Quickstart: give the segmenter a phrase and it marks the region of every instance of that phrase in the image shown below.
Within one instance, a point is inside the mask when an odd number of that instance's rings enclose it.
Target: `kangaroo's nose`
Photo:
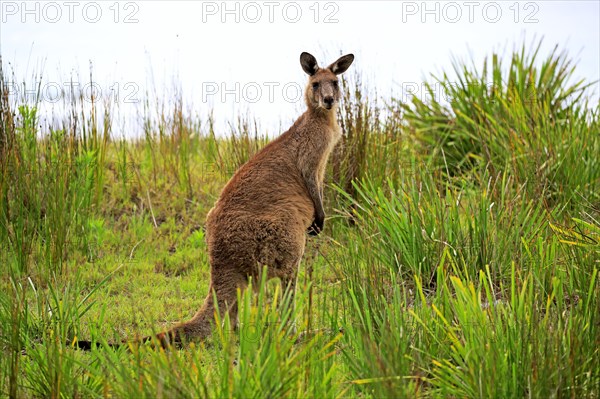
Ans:
[[[332,97],[329,96],[324,98],[324,102],[327,106],[330,109],[333,104],[334,101],[333,97]]]

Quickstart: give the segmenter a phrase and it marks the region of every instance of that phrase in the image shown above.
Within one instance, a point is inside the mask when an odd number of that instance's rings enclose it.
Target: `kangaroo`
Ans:
[[[354,60],[354,54],[344,55],[326,68],[319,67],[314,56],[304,51],[300,56],[301,67],[309,76],[304,96],[307,109],[287,131],[267,145],[237,171],[224,188],[206,218],[206,234],[211,275],[208,294],[202,306],[192,318],[156,336],[162,347],[207,337],[211,332],[216,308],[213,295],[214,290],[219,311],[224,314],[227,310],[232,321],[237,319],[237,289],[245,290],[250,278],[257,278],[263,264],[268,266],[268,278],[279,278],[284,288],[294,291],[298,269],[305,249],[306,235],[318,235],[324,228],[323,188],[325,171],[329,156],[341,136],[341,129],[337,122],[336,110],[340,99],[340,90],[337,76],[347,70]],[[78,341],[78,348],[91,349],[91,341]],[[154,337],[145,337],[141,342],[151,341]]]

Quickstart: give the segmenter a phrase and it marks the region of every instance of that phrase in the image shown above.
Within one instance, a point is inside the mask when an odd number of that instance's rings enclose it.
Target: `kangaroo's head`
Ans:
[[[308,84],[305,93],[305,99],[308,107],[313,109],[326,110],[324,111],[335,109],[340,99],[340,92],[337,75],[341,74],[347,70],[354,60],[354,54],[348,54],[343,56],[326,68],[320,68],[314,56],[304,51],[300,57],[300,62],[303,69],[309,76]]]

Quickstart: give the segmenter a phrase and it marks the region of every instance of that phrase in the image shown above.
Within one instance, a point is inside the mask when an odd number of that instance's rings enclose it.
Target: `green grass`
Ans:
[[[215,132],[212,121],[187,115],[178,96],[154,107],[146,101],[140,140],[112,138],[109,113],[100,115],[97,107],[74,97],[60,129],[40,128],[38,105],[10,97],[6,91],[7,71],[0,71],[0,264],[0,396],[14,397],[514,397],[600,397],[600,163],[600,107],[589,104],[588,81],[572,82],[574,67],[566,54],[556,51],[543,58],[538,47],[515,50],[504,67],[501,57],[493,53],[481,68],[454,62],[453,73],[431,78],[449,91],[453,100],[447,103],[414,99],[408,104],[390,98],[385,108],[366,96],[358,74],[352,87],[347,81],[339,119],[346,136],[330,161],[326,202],[329,215],[323,235],[308,241],[294,306],[277,281],[252,281],[258,290],[240,293],[239,329],[233,330],[229,319],[217,320],[213,337],[178,350],[156,350],[149,347],[76,351],[70,345],[75,338],[111,342],[148,335],[194,315],[208,291],[209,268],[203,226],[206,215],[230,175],[268,141],[247,117],[238,118],[227,132]]]

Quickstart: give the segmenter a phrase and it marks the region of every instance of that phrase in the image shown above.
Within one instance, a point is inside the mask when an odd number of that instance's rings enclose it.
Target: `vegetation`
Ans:
[[[7,71],[0,71],[0,363],[0,395],[12,397],[396,397],[600,397],[600,121],[598,104],[590,104],[589,81],[573,82],[574,67],[565,53],[555,51],[543,58],[538,47],[518,49],[505,61],[495,53],[480,68],[455,61],[452,72],[431,80],[445,90],[450,100],[413,98],[408,104],[392,98],[384,108],[366,96],[358,78],[343,85],[346,91],[339,118],[345,135],[330,164],[326,230],[319,238],[309,239],[294,306],[276,281],[254,281],[258,293],[240,293],[239,329],[226,318],[216,322],[213,338],[168,351],[143,346],[118,349],[100,348],[84,353],[71,347],[77,338],[111,342],[157,332],[194,314],[207,292],[209,269],[203,230],[204,217],[232,172],[267,142],[250,123],[240,118],[229,135],[215,131],[212,122],[187,115],[179,97],[153,107],[147,102],[142,139],[126,140],[111,136],[111,109],[100,102],[71,97],[61,126],[40,126],[38,106],[9,95]]]

